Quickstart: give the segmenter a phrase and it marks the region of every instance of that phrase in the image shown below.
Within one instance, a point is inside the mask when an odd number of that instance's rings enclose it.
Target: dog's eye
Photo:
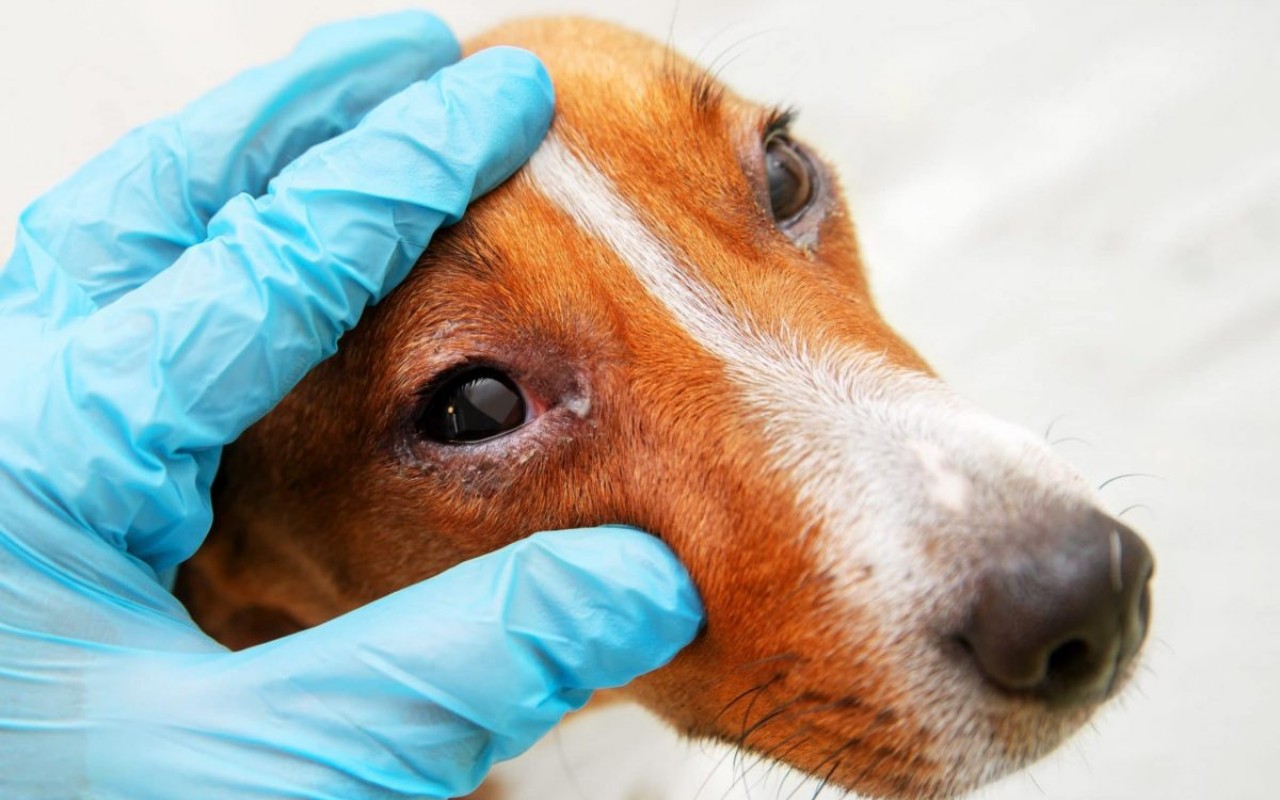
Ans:
[[[781,133],[774,133],[767,138],[765,144],[765,163],[772,216],[779,225],[784,227],[797,219],[813,202],[815,180],[811,163],[791,140]]]
[[[421,435],[435,441],[448,444],[472,443],[491,438],[518,428],[526,422],[526,404],[520,392],[508,377],[493,369],[481,368],[463,371],[446,380],[431,392],[417,423]]]

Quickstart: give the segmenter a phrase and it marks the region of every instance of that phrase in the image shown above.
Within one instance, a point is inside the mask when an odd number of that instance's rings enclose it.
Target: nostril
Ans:
[[[1086,675],[1093,667],[1090,656],[1092,649],[1086,641],[1077,638],[1068,641],[1060,645],[1051,652],[1047,661],[1045,681],[1050,684],[1065,681],[1072,681]]]
[[[1100,513],[1077,525],[1011,542],[994,554],[976,580],[969,618],[954,638],[985,679],[1002,690],[1032,696],[1055,705],[1076,705],[1098,699],[1113,689],[1117,677],[1136,653],[1145,634],[1150,604],[1149,580],[1153,569],[1149,550],[1137,535]]]

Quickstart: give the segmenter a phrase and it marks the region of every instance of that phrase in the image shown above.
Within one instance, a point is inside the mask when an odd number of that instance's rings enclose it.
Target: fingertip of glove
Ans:
[[[517,47],[499,46],[482,50],[466,58],[449,70],[452,79],[465,85],[470,92],[473,85],[485,87],[484,91],[497,94],[506,110],[513,112],[520,118],[530,144],[529,153],[545,135],[554,114],[555,97],[553,84],[545,66],[534,53]]]
[[[549,103],[554,103],[554,89],[549,73],[541,60],[531,51],[514,46],[500,45],[480,50],[464,60],[474,68],[483,72],[498,73],[495,77],[504,77],[509,80],[524,82],[533,90],[543,95]]]
[[[598,527],[539,533],[525,540],[527,546],[537,548],[558,561],[568,564],[608,585],[616,595],[637,601],[651,617],[649,621],[662,627],[666,638],[681,647],[693,639],[704,625],[704,611],[701,600],[686,569],[667,545],[652,535],[631,526],[606,525]]]
[[[496,186],[511,175],[530,158],[548,131],[554,112],[554,94],[549,75],[539,59],[528,51],[510,47],[496,47],[481,51],[441,71],[430,81],[424,93],[438,95],[438,103],[471,128],[470,136],[485,153],[473,161],[478,167],[471,200]],[[462,211],[457,209],[450,221]]]

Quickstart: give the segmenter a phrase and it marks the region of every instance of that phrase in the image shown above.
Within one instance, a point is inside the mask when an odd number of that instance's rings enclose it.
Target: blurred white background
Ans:
[[[798,132],[841,167],[884,314],[961,390],[999,414],[1066,440],[1058,446],[1099,483],[1120,473],[1151,473],[1109,484],[1102,492],[1113,509],[1146,535],[1158,555],[1154,632],[1137,686],[1055,757],[982,793],[984,798],[1275,798],[1272,770],[1280,756],[1280,591],[1272,576],[1280,560],[1280,97],[1280,2],[902,0],[827,2],[809,0],[631,0],[595,5],[577,0],[440,0],[431,6],[464,36],[512,15],[575,12],[607,17],[674,43],[703,62],[733,58],[723,76],[744,95],[799,105]],[[399,3],[316,0],[304,3],[129,2],[46,2],[7,6],[0,28],[0,97],[8,120],[0,134],[0,243],[7,253],[15,218],[25,203],[134,125],[166,113],[245,67],[282,55],[307,29],[323,21],[401,7]],[[572,721],[505,778],[515,797],[542,800],[786,798],[797,780],[760,768],[748,772],[701,745],[680,743],[638,712],[618,709]]]

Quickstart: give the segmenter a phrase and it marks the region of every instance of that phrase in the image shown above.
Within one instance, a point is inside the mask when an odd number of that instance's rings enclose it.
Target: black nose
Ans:
[[[1149,614],[1149,580],[1153,572],[1153,558],[1143,541],[1131,530],[1103,514],[1064,514],[1073,524],[1040,526],[1032,535],[1011,537],[992,556],[978,579],[972,613],[958,636],[989,680],[1002,689],[1033,695],[1055,705],[1079,703],[1104,696],[1136,653],[1144,637]]]

